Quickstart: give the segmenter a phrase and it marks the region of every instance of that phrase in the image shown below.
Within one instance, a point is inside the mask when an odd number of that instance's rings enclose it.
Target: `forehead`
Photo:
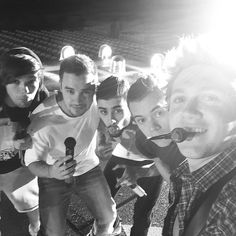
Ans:
[[[116,97],[114,98],[104,100],[106,99],[99,99],[97,102],[99,108],[102,108],[111,109],[115,107],[119,106],[123,107],[121,106],[127,105],[126,101],[124,101],[126,100],[120,97]]]
[[[65,72],[61,81],[62,87],[68,87],[73,88],[77,90],[86,89],[84,88],[89,88],[91,85],[91,75],[85,74],[78,75],[71,73],[69,73]]]
[[[132,102],[129,103],[130,110],[133,116],[148,116],[158,105],[158,107],[162,107],[166,105],[166,102],[163,94],[159,92],[154,91],[150,93],[141,100],[140,101]]]
[[[21,75],[20,76],[16,76],[15,78],[20,80],[21,79],[30,78],[34,78],[38,76],[39,72],[39,71],[35,72],[34,72]]]
[[[172,88],[172,92],[190,91],[190,88],[192,93],[193,90],[197,91],[212,90],[223,91],[221,92],[233,91],[233,88],[230,81],[231,79],[226,76],[228,75],[221,70],[215,67],[207,65],[195,65],[181,71],[174,81]]]

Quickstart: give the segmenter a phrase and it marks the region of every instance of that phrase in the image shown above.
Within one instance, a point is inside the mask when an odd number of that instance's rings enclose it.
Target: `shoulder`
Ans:
[[[52,94],[52,95],[44,99],[43,102],[38,105],[34,110],[32,114],[33,115],[39,114],[41,112],[47,110],[49,112],[51,111],[47,108],[49,108],[58,104],[56,102],[55,94]]]
[[[206,232],[212,234],[206,234],[209,235],[236,235],[236,213],[235,215],[236,209],[236,176],[233,177],[233,178],[226,183],[219,194],[210,211],[205,231]]]

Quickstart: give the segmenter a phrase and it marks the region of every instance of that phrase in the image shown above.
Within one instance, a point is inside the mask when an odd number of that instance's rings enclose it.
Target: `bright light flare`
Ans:
[[[60,59],[59,59],[60,61],[73,55],[75,55],[75,51],[73,47],[69,45],[65,46],[61,49]]]
[[[98,58],[102,59],[101,60],[101,66],[104,67],[109,67],[112,54],[112,50],[110,46],[106,44],[104,44],[100,46],[98,54]]]
[[[112,57],[111,62],[110,70],[112,74],[119,75],[124,74],[126,71],[126,62],[123,56],[117,55]]]
[[[103,60],[105,58],[110,58],[112,54],[112,50],[110,46],[106,44],[104,44],[100,46],[98,56],[100,58]]]
[[[164,58],[164,55],[159,53],[157,53],[153,55],[150,61],[150,65],[152,70],[155,71],[161,69]]]

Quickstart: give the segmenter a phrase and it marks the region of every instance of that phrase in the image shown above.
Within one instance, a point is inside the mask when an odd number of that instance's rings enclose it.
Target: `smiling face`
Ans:
[[[12,82],[6,85],[6,92],[7,92],[6,96],[5,101],[8,106],[15,107],[25,108],[30,106],[39,88],[40,84],[40,80],[38,74],[38,72],[30,74],[29,74],[16,77]]]
[[[163,94],[159,94],[155,91],[154,91],[150,93],[140,101],[133,101],[129,103],[129,107],[133,118],[141,131],[143,132],[146,137],[151,137],[169,133],[170,132],[168,122],[168,115],[166,103]],[[170,144],[171,140],[167,139],[161,139],[159,140],[154,140],[153,142],[159,146],[162,147],[168,146]]]
[[[85,74],[79,75],[74,74],[65,72],[61,81],[61,92],[63,99],[60,100],[59,104],[62,110],[68,115],[73,117],[77,117],[83,115],[90,107],[93,101],[94,91],[94,85],[90,84],[91,79],[89,75]]]
[[[204,65],[195,65],[184,70],[179,74],[173,83],[170,95],[170,125],[171,129],[178,127],[185,128],[190,131],[196,132],[196,135],[191,139],[178,144],[179,149],[184,156],[195,159],[209,157],[220,152],[224,146],[223,144],[227,134],[228,123],[236,118],[234,110],[235,110],[235,101],[234,94],[235,92],[227,81],[227,75],[215,67]]]
[[[113,97],[115,98],[105,99],[98,99],[97,101],[100,118],[101,118],[107,128],[108,127],[114,125],[116,125],[121,129],[128,125],[130,120],[130,113],[125,99],[121,97]]]

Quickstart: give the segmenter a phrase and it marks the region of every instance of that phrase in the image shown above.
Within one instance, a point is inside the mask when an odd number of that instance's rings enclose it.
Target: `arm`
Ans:
[[[161,158],[159,158],[160,151],[160,147],[155,144],[151,141],[147,140],[143,133],[139,130],[138,130],[135,137],[135,144],[137,148],[142,154],[151,159],[155,162],[155,165],[159,172],[165,180],[166,180],[169,184],[170,180],[171,171],[168,165],[161,160]]]
[[[106,128],[103,122],[102,123],[101,119],[97,130],[97,133],[96,148],[95,152],[98,157],[102,160],[104,161],[108,160],[111,156],[114,149],[117,143],[116,142],[111,140],[108,133],[107,134]]]
[[[71,159],[70,155],[64,157],[60,157],[51,165],[47,164],[47,159],[49,151],[49,146],[50,148],[49,142],[50,138],[46,131],[39,130],[34,133],[32,133],[32,146],[31,148],[26,150],[25,155],[25,163],[33,174],[39,177],[49,178],[64,179],[68,178],[73,175],[75,169],[76,163],[75,159],[69,162],[66,162]]]

